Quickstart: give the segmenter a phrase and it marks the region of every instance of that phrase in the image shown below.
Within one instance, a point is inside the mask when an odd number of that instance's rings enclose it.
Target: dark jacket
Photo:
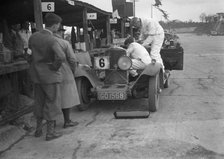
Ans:
[[[57,41],[54,36],[50,32],[46,30],[42,30],[42,31],[34,33],[29,39],[29,47],[32,51],[32,55],[31,59],[30,68],[31,79],[32,79],[34,83],[46,84],[57,83],[62,81],[62,75],[59,69],[64,61],[65,61],[65,54],[64,54],[62,49]]]

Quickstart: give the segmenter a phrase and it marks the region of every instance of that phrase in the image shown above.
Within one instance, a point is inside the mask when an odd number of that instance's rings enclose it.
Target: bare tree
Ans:
[[[199,17],[199,19],[200,19],[202,23],[206,21],[206,14],[205,13],[201,13]]]
[[[210,23],[215,21],[214,20],[215,15],[209,14],[211,15],[207,15],[205,18],[206,23]]]
[[[155,0],[155,4],[152,5],[157,8],[162,14],[165,19],[168,20],[168,13],[164,10],[159,7],[162,6],[161,0]]]

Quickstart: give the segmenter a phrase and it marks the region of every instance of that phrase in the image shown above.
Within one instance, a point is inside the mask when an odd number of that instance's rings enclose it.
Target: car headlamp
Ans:
[[[127,70],[131,68],[132,64],[132,63],[131,59],[127,56],[122,56],[118,59],[118,63],[117,63],[119,68],[122,70]]]

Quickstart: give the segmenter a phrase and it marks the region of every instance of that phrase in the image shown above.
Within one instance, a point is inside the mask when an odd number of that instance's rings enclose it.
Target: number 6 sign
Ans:
[[[42,12],[54,12],[55,10],[55,6],[54,2],[43,2],[41,3],[42,7]]]
[[[99,57],[95,57],[94,60],[94,65],[96,69],[109,69],[110,68],[109,57],[110,56],[101,56]]]

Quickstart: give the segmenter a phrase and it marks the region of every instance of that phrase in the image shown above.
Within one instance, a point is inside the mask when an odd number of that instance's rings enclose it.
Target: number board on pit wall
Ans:
[[[41,3],[42,9],[42,11],[45,12],[54,12],[55,10],[55,3],[53,2],[43,2]]]
[[[109,69],[110,67],[109,56],[101,56],[99,57],[94,57],[94,63],[95,69]]]

